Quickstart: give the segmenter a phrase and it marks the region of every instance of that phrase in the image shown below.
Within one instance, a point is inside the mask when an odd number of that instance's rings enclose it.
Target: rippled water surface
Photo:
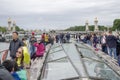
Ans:
[[[0,43],[0,51],[4,50],[9,48],[9,43],[1,42]]]

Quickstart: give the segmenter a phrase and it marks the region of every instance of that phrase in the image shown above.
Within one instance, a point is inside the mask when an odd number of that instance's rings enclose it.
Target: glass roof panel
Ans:
[[[83,60],[85,64],[87,71],[89,75],[89,76],[101,78],[105,78],[109,80],[120,80],[120,76],[119,78],[118,75],[110,68],[104,63],[99,62],[85,58]]]
[[[86,46],[81,43],[76,43],[78,47],[84,48],[88,48]]]
[[[50,63],[47,63],[46,67],[45,68],[45,72],[44,76],[42,80],[59,80],[73,77],[78,77],[78,75],[72,66],[69,62],[63,62],[65,63],[61,62],[54,62]]]
[[[81,43],[80,46],[82,47],[78,47],[78,51],[76,48],[75,44],[63,44],[61,45],[53,46],[48,54],[47,59],[47,60],[46,64],[44,68],[46,69],[44,71],[43,69],[44,76],[42,80],[59,80],[63,79],[63,80],[73,78],[77,77],[88,78],[88,76],[93,80],[99,79],[100,80],[120,80],[120,76],[119,78],[118,75],[102,61],[101,60],[100,58],[96,56],[92,50],[86,48],[88,47],[84,46],[84,49]],[[81,54],[85,57],[81,57],[80,55]],[[80,51],[81,53],[78,52]],[[94,60],[95,59],[97,60]]]
[[[56,48],[62,45],[57,43],[56,43],[50,47],[52,48],[50,49]]]
[[[57,52],[62,50],[62,47],[55,47],[57,48],[53,48],[48,52],[51,53]]]
[[[50,54],[49,55],[47,61],[55,60],[61,58],[66,57],[66,53],[65,55],[64,51],[60,51]]]
[[[66,53],[70,59],[77,70],[80,74],[80,76],[85,77],[87,77],[87,75],[82,64],[82,60],[81,62],[80,57],[78,51],[76,50],[76,46],[74,44],[70,44],[66,46],[70,48],[67,48]]]
[[[64,57],[64,58],[57,59],[52,61],[53,62],[66,62],[70,61],[66,58],[68,57]]]
[[[92,51],[88,49],[79,48],[79,50],[83,56],[83,57],[87,57],[95,59],[100,60],[99,57],[96,56],[93,51]]]

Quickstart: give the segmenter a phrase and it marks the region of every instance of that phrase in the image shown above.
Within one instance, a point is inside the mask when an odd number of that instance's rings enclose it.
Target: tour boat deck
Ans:
[[[78,43],[74,42],[70,42],[72,43],[67,43],[59,44],[61,43],[56,43],[53,45],[48,45],[46,46],[46,50],[45,54],[43,58],[38,60],[36,59],[33,63],[33,60],[30,69],[30,80],[120,80],[120,68],[115,60],[106,54],[100,51],[101,50],[95,51],[95,49],[88,45],[81,42]],[[2,58],[2,54],[0,54],[1,56]],[[0,53],[4,53],[2,52],[0,52]]]

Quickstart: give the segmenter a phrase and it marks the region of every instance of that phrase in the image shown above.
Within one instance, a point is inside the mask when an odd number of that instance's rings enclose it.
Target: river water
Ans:
[[[0,42],[0,51],[4,50],[9,48],[9,43],[4,42]]]

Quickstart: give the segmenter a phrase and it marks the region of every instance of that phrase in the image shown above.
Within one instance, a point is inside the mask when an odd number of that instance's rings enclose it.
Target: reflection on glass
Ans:
[[[93,53],[94,52],[88,49],[79,48],[79,51],[82,53],[83,57],[87,57],[99,60],[99,58]]]
[[[42,80],[59,80],[73,77],[78,77],[77,73],[76,72],[72,66],[69,62],[53,62],[51,63],[47,63],[46,67],[45,68],[45,74]]]
[[[57,52],[64,49],[61,48],[63,47],[59,47],[52,49],[48,52],[52,53]]]
[[[88,59],[85,58],[83,59],[88,73],[90,77],[91,75],[93,77],[104,78],[110,80],[120,80],[120,76],[119,78],[118,75],[110,68],[104,63],[99,62]]]
[[[48,60],[49,61],[61,58],[66,57],[65,53],[63,52],[65,51],[60,51],[55,53],[49,54],[47,61]]]
[[[87,47],[83,45],[80,43],[81,44],[77,43],[76,43],[78,47],[83,48],[87,48]]]
[[[70,79],[73,78],[77,78],[75,77],[80,78],[78,77],[86,79],[90,78],[90,80],[120,80],[120,77],[108,66],[98,57],[96,56],[92,50],[86,48],[86,46],[84,46],[81,44],[78,45],[81,47],[77,48],[79,49],[77,50],[75,45],[73,44],[64,44],[61,46],[53,46],[50,51],[50,53],[48,53],[46,65],[45,64],[43,72],[42,76],[43,75],[41,79],[44,80],[61,80],[61,79],[65,80],[69,78],[69,80],[78,80],[76,79]],[[83,55],[82,59],[80,55],[81,54]],[[81,53],[78,52],[78,50],[80,51]]]

